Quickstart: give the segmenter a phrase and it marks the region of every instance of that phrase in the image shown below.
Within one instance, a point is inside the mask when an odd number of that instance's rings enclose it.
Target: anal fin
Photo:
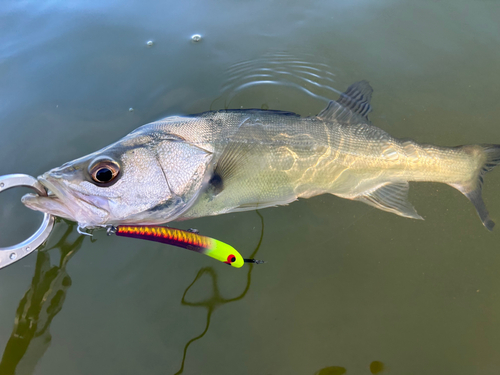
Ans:
[[[390,183],[382,186],[375,190],[367,192],[358,196],[354,199],[365,203],[384,211],[391,212],[404,217],[423,220],[423,218],[417,213],[415,209],[408,200],[408,194],[409,186],[408,182],[397,182],[395,183]]]

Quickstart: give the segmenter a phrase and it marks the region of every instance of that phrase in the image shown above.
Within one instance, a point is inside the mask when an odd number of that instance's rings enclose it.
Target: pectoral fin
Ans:
[[[231,143],[224,151],[214,169],[213,174],[209,182],[213,196],[217,195],[225,189],[225,185],[229,183],[231,179],[236,178],[243,172],[245,167],[250,161],[251,144],[245,144]]]
[[[263,152],[263,144],[262,140],[265,139],[265,133],[260,123],[253,123],[248,117],[239,125],[238,129],[231,139],[218,160],[214,168],[212,177],[209,181],[209,187],[213,196],[217,195],[224,190],[227,184],[233,179],[244,176],[247,172],[249,163],[255,165],[261,158],[256,159],[253,155]]]
[[[399,182],[395,183],[391,183],[383,186],[377,189],[358,196],[353,199],[361,201],[384,211],[391,212],[401,216],[416,219],[423,219],[416,211],[415,209],[408,200],[408,194],[409,186],[408,182]]]

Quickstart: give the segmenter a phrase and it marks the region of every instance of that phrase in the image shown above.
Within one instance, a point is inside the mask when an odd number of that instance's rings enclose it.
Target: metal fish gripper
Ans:
[[[43,221],[37,231],[27,239],[20,243],[9,247],[0,247],[0,269],[5,267],[23,258],[31,253],[43,244],[49,236],[54,226],[54,216],[44,213]],[[15,187],[27,187],[32,189],[38,194],[42,196],[47,196],[47,193],[44,187],[34,177],[23,174],[12,174],[10,175],[0,176],[0,193]]]

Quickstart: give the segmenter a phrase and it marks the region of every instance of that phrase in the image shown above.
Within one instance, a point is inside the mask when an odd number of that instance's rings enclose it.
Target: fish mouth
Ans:
[[[52,177],[47,173],[38,177],[38,181],[47,189],[47,196],[42,196],[30,193],[23,196],[21,200],[24,205],[30,209],[46,213],[76,222],[83,227],[94,226],[101,226],[108,215],[108,212],[92,204],[88,197],[83,197],[82,193],[69,191],[64,182]]]
[[[47,191],[48,197],[54,197],[58,198],[62,196],[62,189],[57,187],[56,184],[52,183],[49,179],[46,173],[45,175],[40,176],[37,178],[40,183],[45,187]]]

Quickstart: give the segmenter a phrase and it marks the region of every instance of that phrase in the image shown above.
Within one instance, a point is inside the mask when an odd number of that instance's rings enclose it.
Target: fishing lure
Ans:
[[[251,259],[243,259],[239,252],[231,246],[221,241],[192,232],[168,227],[158,226],[146,226],[121,225],[116,227],[112,227],[108,229],[108,235],[113,233],[118,236],[142,239],[152,241],[168,244],[194,251],[211,257],[224,263],[236,268],[242,267],[245,262],[252,263],[263,263],[262,261]]]

